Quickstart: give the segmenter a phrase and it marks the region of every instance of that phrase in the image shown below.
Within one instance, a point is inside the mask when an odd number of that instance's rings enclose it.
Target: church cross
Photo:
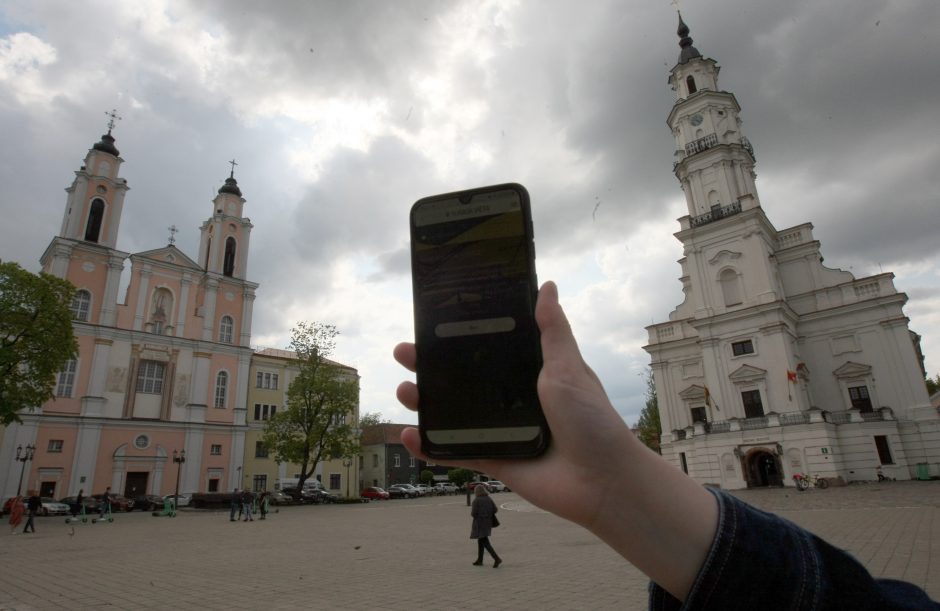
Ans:
[[[228,162],[232,167],[231,173],[229,177],[234,178],[234,168],[237,164],[238,165],[234,159]]]
[[[169,241],[169,245],[174,245],[175,243],[175,234],[179,231],[175,226],[174,224],[167,228],[170,233]]]
[[[122,120],[122,117],[117,115],[116,109],[113,109],[109,112],[105,112],[106,116],[108,116],[109,120],[107,124],[109,134],[116,124],[114,120]]]

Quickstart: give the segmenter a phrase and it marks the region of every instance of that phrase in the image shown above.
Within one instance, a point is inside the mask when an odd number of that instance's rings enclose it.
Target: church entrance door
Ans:
[[[770,452],[765,450],[754,450],[747,455],[746,460],[746,471],[748,488],[776,486],[782,486],[782,471],[776,456]]]

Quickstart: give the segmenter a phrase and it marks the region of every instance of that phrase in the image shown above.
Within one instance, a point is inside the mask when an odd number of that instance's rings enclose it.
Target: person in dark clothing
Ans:
[[[239,513],[239,520],[241,517],[241,500],[240,495],[237,488],[235,488],[232,494],[230,504],[230,521],[237,521],[235,515],[237,510]]]
[[[84,498],[84,490],[80,489],[76,498],[76,502],[71,506],[71,513],[73,518],[76,518],[79,513],[82,513],[82,509]]]
[[[244,515],[245,516],[243,521],[253,521],[252,512],[252,506],[254,502],[254,494],[250,491],[246,489],[242,494],[242,503]]]
[[[34,519],[35,517],[41,509],[42,505],[41,499],[35,491],[31,491],[31,494],[28,499],[27,504],[27,508],[28,516],[27,521],[24,527],[23,533],[27,533],[30,532],[35,533]]]
[[[856,559],[794,524],[750,506],[724,492],[706,488],[641,443],[614,408],[599,379],[584,360],[559,301],[556,284],[547,281],[540,290],[534,314],[541,333],[543,364],[538,381],[538,395],[552,433],[551,447],[539,458],[453,461],[452,465],[484,472],[508,484],[516,493],[535,505],[586,528],[651,579],[649,607],[658,611],[739,609],[786,610],[834,609],[871,610],[940,610],[921,588],[908,582],[874,578]],[[416,410],[420,399],[416,383],[407,380],[398,386],[397,397],[409,409]],[[414,343],[401,343],[394,348],[395,359],[413,373],[417,358]],[[400,439],[412,455],[430,461],[422,452],[418,428],[404,428]]]
[[[494,559],[494,568],[498,568],[502,562],[489,541],[497,509],[496,505],[489,495],[485,485],[479,483],[474,490],[475,497],[471,507],[472,524],[470,538],[477,540],[478,546],[477,560],[472,564],[480,567],[483,563],[484,548]]]
[[[102,519],[104,518],[106,513],[110,514],[111,489],[109,485],[106,489],[102,496],[100,508],[100,513],[99,518]]]

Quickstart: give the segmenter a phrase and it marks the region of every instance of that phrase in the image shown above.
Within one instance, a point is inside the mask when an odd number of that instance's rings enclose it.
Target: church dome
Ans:
[[[702,57],[701,53],[692,45],[693,40],[689,35],[690,31],[688,26],[683,21],[680,12],[679,17],[679,26],[676,34],[680,37],[679,45],[681,49],[678,61],[679,64],[687,63],[689,60]]]
[[[225,180],[225,184],[219,189],[218,193],[221,194],[226,193],[235,195],[241,197],[242,194],[237,184],[236,178],[235,180],[233,176],[231,176]]]
[[[108,153],[116,157],[119,156],[119,150],[114,146],[115,138],[109,133],[102,135],[101,140],[93,145],[93,149],[96,150]]]

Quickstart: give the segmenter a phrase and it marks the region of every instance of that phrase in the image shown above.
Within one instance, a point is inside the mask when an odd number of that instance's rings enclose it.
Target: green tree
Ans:
[[[421,471],[419,478],[420,482],[429,486],[434,479],[434,473],[430,470],[426,469]]]
[[[461,487],[468,482],[472,481],[475,477],[475,472],[469,469],[463,468],[456,468],[448,471],[448,480],[456,485],[456,486]]]
[[[376,426],[380,424],[387,424],[391,422],[387,419],[383,419],[379,412],[370,412],[361,416],[359,422],[360,428],[364,428],[368,426]]]
[[[646,445],[658,453],[661,453],[660,438],[662,433],[655,382],[652,371],[649,367],[644,374],[644,380],[646,384],[646,398],[645,405],[635,426],[638,438]]]
[[[338,331],[333,325],[301,322],[293,329],[289,348],[297,355],[294,364],[300,370],[288,388],[286,409],[277,413],[266,422],[262,437],[263,444],[274,453],[274,458],[278,463],[286,462],[300,465],[298,488],[302,488],[305,481],[314,474],[317,466],[323,460],[347,458],[359,452],[358,440],[354,436],[354,419],[359,395],[358,378],[351,371],[326,358],[333,352]]]
[[[4,425],[21,421],[18,412],[24,409],[32,409],[53,398],[57,373],[62,370],[67,361],[77,356],[78,346],[73,333],[70,308],[75,288],[67,281],[44,273],[32,274],[13,262],[0,263],[0,424]]]
[[[927,377],[925,381],[926,383],[928,395],[931,396],[937,392],[940,388],[940,373],[938,373],[935,378]]]

